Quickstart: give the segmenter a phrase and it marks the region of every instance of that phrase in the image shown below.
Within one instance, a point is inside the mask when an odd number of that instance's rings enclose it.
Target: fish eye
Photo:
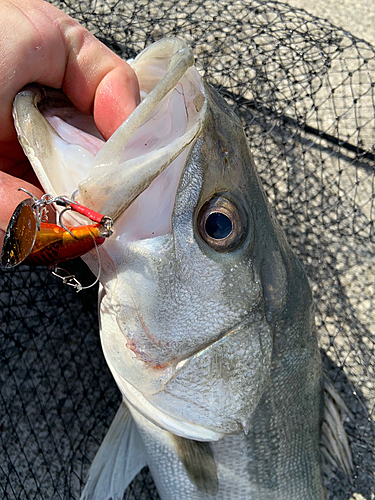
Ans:
[[[200,209],[197,220],[198,231],[203,240],[212,248],[217,252],[224,253],[231,251],[238,247],[243,240],[246,232],[246,226],[244,214],[241,214],[236,205],[223,194],[218,194],[204,204]]]

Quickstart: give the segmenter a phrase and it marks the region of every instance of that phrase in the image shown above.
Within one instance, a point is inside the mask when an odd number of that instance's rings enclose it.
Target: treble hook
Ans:
[[[71,210],[71,208],[72,207],[68,206],[60,212],[59,217],[59,223],[61,227],[69,233],[76,239],[78,238],[72,233],[72,231],[68,228],[66,227],[62,221],[62,215],[67,211]]]
[[[36,196],[24,188],[20,187],[19,189],[18,187],[18,191],[22,191],[29,195],[29,196],[33,198],[34,202],[38,202],[39,200]]]

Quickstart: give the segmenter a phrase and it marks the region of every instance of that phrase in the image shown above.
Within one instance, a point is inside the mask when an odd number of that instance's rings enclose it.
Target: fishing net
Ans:
[[[277,2],[215,0],[111,2],[74,0],[54,3],[80,22],[124,58],[132,57],[153,41],[169,35],[179,35],[194,48],[198,67],[210,83],[220,90],[242,120],[263,184],[291,244],[308,274],[316,302],[317,322],[325,369],[354,416],[346,425],[356,469],[351,482],[337,469],[327,479],[330,499],[375,499],[374,421],[375,417],[375,297],[374,293],[375,145],[375,51],[371,46],[323,20]],[[120,396],[102,355],[97,328],[96,289],[77,294],[44,270],[21,267],[1,274],[0,349],[0,496],[5,499],[78,499],[91,462],[120,403]],[[126,492],[125,499],[158,499],[149,471],[144,468]],[[93,278],[79,261],[71,267],[85,285]]]

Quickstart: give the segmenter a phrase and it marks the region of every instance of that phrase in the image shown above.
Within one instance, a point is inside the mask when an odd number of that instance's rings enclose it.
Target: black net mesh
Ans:
[[[179,35],[194,48],[197,65],[207,80],[221,91],[242,119],[256,163],[268,195],[291,244],[307,271],[316,301],[317,318],[325,369],[355,417],[346,426],[354,458],[355,473],[351,484],[339,471],[333,471],[327,480],[330,499],[375,499],[374,458],[375,383],[373,358],[375,354],[374,233],[375,205],[375,125],[374,121],[375,51],[370,45],[331,25],[306,13],[272,1],[139,1],[72,1],[54,3],[88,28],[100,39],[125,58],[132,57],[153,41],[169,35]],[[102,356],[97,327],[96,290],[77,293],[60,283],[45,270],[21,267],[14,271],[1,273],[0,350],[0,496],[5,499],[78,499],[90,464],[120,402],[120,396]],[[125,493],[125,499],[158,499],[149,471],[145,468]],[[93,279],[78,261],[73,266],[85,284]]]

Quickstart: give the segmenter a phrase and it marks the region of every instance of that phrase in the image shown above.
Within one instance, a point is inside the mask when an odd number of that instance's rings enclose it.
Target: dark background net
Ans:
[[[327,478],[330,499],[373,499],[375,492],[374,422],[375,418],[374,343],[375,308],[374,293],[375,264],[374,257],[375,181],[374,169],[375,51],[370,45],[320,19],[280,3],[251,1],[167,1],[161,2],[118,2],[82,1],[52,2],[83,24],[124,58],[132,57],[153,41],[169,35],[179,35],[194,48],[197,65],[207,80],[224,94],[242,120],[265,188],[291,244],[308,274],[316,301],[317,321],[325,369],[354,415],[346,424],[356,471],[351,483],[334,468]],[[102,356],[98,333],[95,289],[77,294],[44,270],[21,267],[14,271],[1,273],[0,348],[0,497],[6,499],[78,499],[91,462],[120,402],[120,396]],[[158,499],[150,474],[145,468],[125,493],[125,499]],[[85,285],[93,278],[78,260],[73,266]]]

